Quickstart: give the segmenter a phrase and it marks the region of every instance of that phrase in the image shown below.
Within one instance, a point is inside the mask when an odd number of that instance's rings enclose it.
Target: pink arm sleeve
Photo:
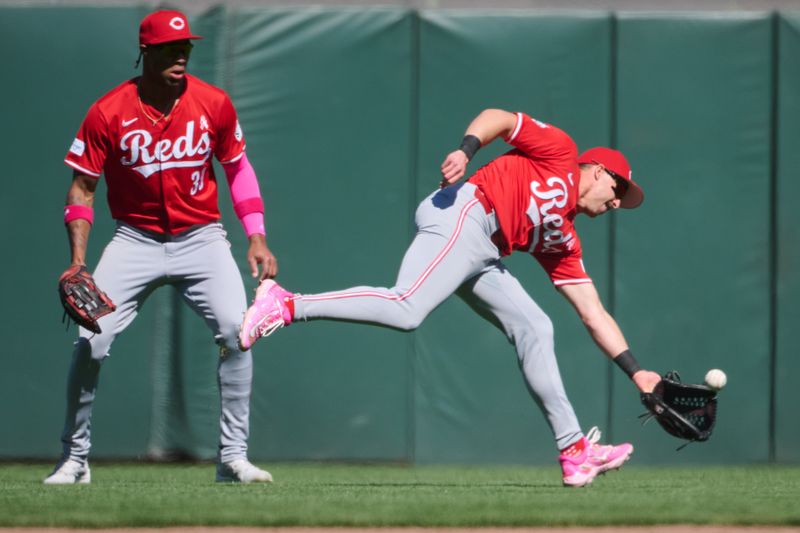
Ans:
[[[241,222],[248,237],[254,234],[265,234],[264,219],[264,208],[257,179],[254,170],[244,153],[242,157],[233,162],[222,165],[228,181],[235,212]]]

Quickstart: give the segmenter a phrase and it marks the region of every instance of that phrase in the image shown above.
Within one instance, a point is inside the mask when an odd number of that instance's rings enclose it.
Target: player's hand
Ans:
[[[250,265],[252,277],[257,278],[261,281],[267,278],[272,278],[276,276],[278,272],[278,267],[277,260],[268,248],[266,244],[265,236],[261,234],[252,234],[249,239],[250,243],[247,255],[248,264]],[[263,266],[259,277],[259,265]]]
[[[442,179],[440,185],[441,189],[456,182],[464,176],[466,172],[467,165],[469,161],[466,155],[462,150],[458,149],[447,155],[441,166]]]
[[[662,379],[660,375],[654,372],[646,370],[638,370],[632,377],[633,381],[642,393],[648,393],[652,392],[658,382]]]

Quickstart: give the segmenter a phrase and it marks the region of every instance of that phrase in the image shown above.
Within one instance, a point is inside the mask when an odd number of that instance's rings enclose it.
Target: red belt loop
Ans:
[[[475,187],[475,196],[484,209],[486,214],[490,214],[493,212],[493,208],[488,200],[485,195],[479,187]]]
[[[475,197],[483,207],[487,215],[491,215],[494,211],[492,206],[480,188],[476,186],[475,193]],[[498,230],[493,233],[490,238],[493,244],[501,251],[505,249],[505,240],[501,231],[498,226]]]

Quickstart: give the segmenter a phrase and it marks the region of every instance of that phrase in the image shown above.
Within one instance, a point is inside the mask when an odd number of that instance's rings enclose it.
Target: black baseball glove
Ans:
[[[715,423],[717,407],[717,391],[705,385],[689,384],[683,384],[677,372],[667,372],[651,393],[641,393],[641,401],[649,411],[640,416],[646,422],[652,418],[656,419],[663,429],[673,436],[692,442],[699,441],[706,441],[711,436]]]
[[[101,329],[97,323],[97,319],[114,311],[116,307],[108,296],[98,288],[93,278],[85,266],[75,265],[66,270],[59,279],[58,290],[61,301],[65,311],[65,315],[69,315],[77,324],[95,333],[101,333]]]

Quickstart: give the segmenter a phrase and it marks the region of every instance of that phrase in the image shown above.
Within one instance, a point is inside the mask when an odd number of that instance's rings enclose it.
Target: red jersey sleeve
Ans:
[[[593,281],[585,270],[580,252],[563,255],[543,254],[534,254],[535,259],[537,260],[547,273],[554,285],[558,286],[570,284],[589,283]]]
[[[107,123],[95,102],[90,108],[64,160],[67,165],[84,174],[95,177],[99,177],[103,170],[107,155],[110,148]]]
[[[229,163],[237,160],[243,155],[245,147],[245,142],[242,130],[239,123],[235,109],[229,97],[225,95],[217,117],[217,141],[215,151],[215,155],[220,163]]]
[[[538,160],[563,159],[577,156],[577,147],[574,142],[565,132],[554,126],[538,121],[523,113],[517,113],[517,122],[515,128],[506,140],[507,143],[515,147],[533,159]]]

